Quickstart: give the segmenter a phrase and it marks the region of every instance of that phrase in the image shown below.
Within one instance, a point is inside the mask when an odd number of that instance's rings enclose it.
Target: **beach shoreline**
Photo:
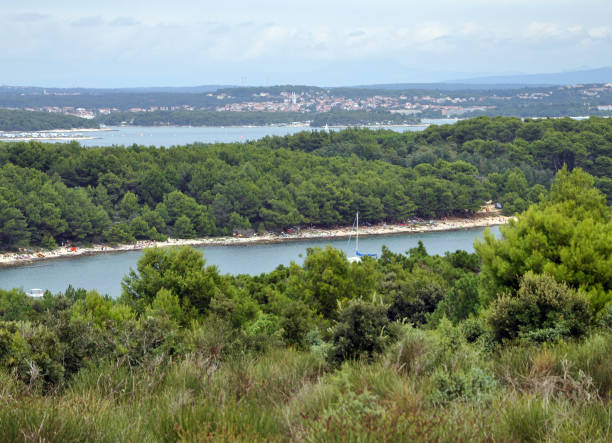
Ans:
[[[92,133],[113,131],[117,130],[110,128],[74,128],[72,129],[56,129],[29,131],[0,131],[0,142],[46,141],[59,141],[64,142],[75,141],[92,140],[100,137],[95,137],[92,135],[79,135],[79,133]],[[2,134],[35,134],[30,136],[8,137]],[[60,134],[57,136],[51,135],[53,134]]]
[[[32,137],[10,138],[0,138],[0,142],[8,142],[41,141],[73,141],[92,140],[97,137],[85,136],[75,136],[73,137]]]
[[[99,244],[88,247],[74,247],[66,246],[50,250],[0,253],[0,268],[26,265],[30,263],[45,260],[83,256],[108,253],[117,253],[138,250],[154,247],[189,246],[243,246],[287,242],[295,242],[322,239],[338,239],[347,238],[355,235],[354,229],[349,226],[325,229],[321,228],[312,228],[302,229],[295,233],[268,233],[246,237],[237,236],[227,237],[211,237],[192,239],[169,239],[165,241],[141,241],[131,244],[121,244],[115,245]],[[451,217],[419,223],[397,224],[382,224],[370,226],[360,226],[359,237],[369,236],[394,235],[472,229],[495,226],[506,224],[511,217],[504,216],[498,213],[487,214],[479,213],[472,217],[460,218]]]

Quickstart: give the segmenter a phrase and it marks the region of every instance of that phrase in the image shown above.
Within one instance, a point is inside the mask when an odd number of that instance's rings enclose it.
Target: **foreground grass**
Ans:
[[[406,328],[403,339],[375,362],[350,362],[333,369],[317,353],[275,348],[259,356],[237,355],[222,359],[198,351],[179,358],[155,358],[134,369],[120,362],[111,362],[83,369],[64,386],[48,393],[35,385],[16,381],[10,374],[0,372],[0,441],[200,441],[204,440],[241,441],[447,441],[609,441],[612,437],[612,414],[609,401],[612,393],[612,334],[596,333],[582,342],[542,346],[516,346],[487,354],[479,344],[458,343],[439,334]]]

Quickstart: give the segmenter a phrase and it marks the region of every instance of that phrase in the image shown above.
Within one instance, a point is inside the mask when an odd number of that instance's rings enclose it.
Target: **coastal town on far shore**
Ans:
[[[172,105],[157,97],[152,105],[135,105],[136,100],[123,100],[120,104],[100,106],[87,103],[88,90],[39,89],[22,91],[9,87],[0,87],[0,109],[19,109],[64,114],[89,119],[120,112],[196,111],[239,112],[281,112],[316,113],[335,111],[357,111],[380,110],[415,118],[437,118],[493,114],[503,111],[507,116],[507,107],[512,106],[519,109],[531,106],[553,106],[561,102],[569,106],[578,106],[577,111],[606,115],[612,114],[612,82],[603,84],[513,88],[492,86],[487,90],[483,89],[455,90],[419,90],[347,88],[323,88],[304,86],[242,88],[224,88],[203,93],[173,93]],[[2,94],[20,96],[22,105],[16,105],[16,101],[4,100]]]

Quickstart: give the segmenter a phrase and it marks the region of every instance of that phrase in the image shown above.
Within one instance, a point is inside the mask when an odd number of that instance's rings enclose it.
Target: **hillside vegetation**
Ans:
[[[412,119],[386,111],[352,111],[336,110],[328,112],[315,112],[245,111],[238,112],[230,111],[183,110],[175,111],[127,112],[117,112],[107,115],[98,116],[95,121],[108,125],[115,125],[125,124],[139,126],[163,126],[167,125],[190,126],[229,126],[290,124],[296,122],[310,122],[310,126],[317,127],[322,127],[326,125],[363,125],[386,124],[402,124],[416,121]]]
[[[243,144],[197,144],[164,148],[138,146],[124,147],[86,148],[76,144],[0,143],[0,250],[29,246],[52,247],[61,242],[128,242],[140,239],[187,238],[227,234],[239,229],[278,230],[299,225],[331,226],[351,223],[357,210],[367,223],[404,221],[414,217],[428,218],[471,214],[489,199],[500,202],[506,215],[523,211],[549,189],[553,175],[566,164],[569,170],[579,167],[593,175],[597,187],[612,200],[612,120],[600,118],[578,121],[572,119],[524,121],[518,119],[482,117],[449,125],[431,127],[422,133],[399,133],[384,130],[352,129],[337,132],[307,131],[284,137],[269,137]]]
[[[99,124],[94,121],[74,116],[56,113],[29,111],[0,109],[0,131],[35,131],[61,129],[67,130],[70,129],[95,128],[99,128]]]
[[[503,229],[500,240],[488,235],[476,245],[476,255],[460,251],[431,257],[422,244],[402,255],[384,249],[381,258],[349,263],[343,253],[331,248],[309,250],[303,266],[293,264],[256,277],[222,275],[193,248],[149,249],[123,280],[123,294],[117,301],[96,293],[69,288],[63,293],[30,299],[19,289],[0,292],[0,441],[10,441],[451,441],[610,441],[612,426],[612,212],[591,176],[582,170],[560,170],[549,193]]]

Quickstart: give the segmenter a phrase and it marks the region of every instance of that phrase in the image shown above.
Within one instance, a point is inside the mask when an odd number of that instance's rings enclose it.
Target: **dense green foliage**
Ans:
[[[488,175],[491,181],[501,184],[508,183],[492,173],[501,173],[517,166],[523,171],[528,186],[538,183],[546,185],[546,177],[560,169],[565,165],[571,170],[578,166],[595,177],[597,185],[612,202],[612,120],[603,118],[592,117],[586,120],[558,119],[526,120],[522,123],[520,119],[499,117],[494,119],[482,117],[461,121],[454,125],[432,126],[416,136],[418,141],[441,147],[437,152],[445,158],[443,151],[451,148],[453,155],[448,160],[461,159],[477,166],[481,175]],[[517,177],[502,191],[506,199],[512,200],[511,193],[523,199],[525,189],[520,183],[523,178]]]
[[[594,306],[599,307],[612,300],[612,213],[602,193],[593,187],[593,178],[579,169],[569,172],[564,169],[559,172],[557,181],[553,184],[550,197],[528,209],[519,219],[501,228],[503,238],[495,239],[489,234],[485,236],[483,242],[476,242],[475,246],[483,261],[483,276],[491,292],[518,288],[520,277],[530,271],[549,274],[559,282],[563,281],[587,294]]]
[[[35,245],[51,244],[67,241],[94,241],[127,242],[139,239],[169,236],[187,238],[230,233],[234,230],[249,228],[276,229],[303,224],[329,225],[350,224],[357,210],[367,222],[404,220],[415,215],[427,217],[469,213],[478,209],[488,194],[484,185],[474,177],[476,169],[463,162],[452,163],[441,161],[432,166],[411,169],[380,162],[370,162],[355,158],[323,157],[312,154],[247,145],[197,145],[164,149],[138,147],[84,148],[75,143],[66,145],[32,143],[0,144],[0,242],[2,249],[30,244]]]
[[[402,124],[419,122],[419,120],[399,114],[381,110],[365,110],[359,111],[337,110],[333,110],[329,112],[316,113],[310,117],[310,126],[317,127],[322,127],[326,125],[353,125],[392,124]]]
[[[586,297],[582,288],[575,289],[544,270],[530,270],[519,276],[518,287],[491,288],[487,253],[481,244],[478,255],[459,251],[431,257],[421,243],[406,254],[395,254],[384,248],[380,258],[349,263],[343,253],[331,248],[309,250],[303,266],[293,264],[259,276],[221,276],[194,248],[148,249],[123,282],[123,294],[119,301],[70,287],[65,293],[34,299],[17,289],[0,293],[0,441],[40,440],[151,441],[185,440],[360,441],[438,440],[573,441],[588,437],[590,441],[610,441],[612,425],[609,406],[612,395],[612,302]],[[609,210],[583,171],[560,171],[546,202],[532,207],[504,230],[505,238],[531,245],[534,256],[550,249],[543,241],[535,245],[520,227],[528,218],[549,212],[548,204],[566,204],[579,182],[584,199],[575,201],[574,212],[586,212],[594,200],[600,204],[587,230],[609,219]],[[594,257],[596,266],[610,257]],[[576,223],[565,234],[582,229]]]
[[[530,271],[523,276],[517,294],[503,295],[494,301],[488,314],[488,321],[497,339],[506,339],[520,337],[536,340],[547,341],[566,336],[574,337],[583,335],[590,320],[589,306],[586,300],[562,283],[557,283],[552,276],[546,274],[536,275]]]
[[[416,121],[388,111],[352,111],[336,110],[328,112],[274,112],[252,111],[239,112],[223,111],[181,110],[178,111],[120,112],[98,116],[95,121],[108,125],[115,125],[126,124],[138,126],[161,126],[168,125],[191,126],[228,126],[289,124],[295,122],[310,122],[310,126],[317,127],[322,127],[326,125],[362,125],[385,124],[402,124]]]
[[[404,221],[415,216],[425,218],[470,214],[490,199],[501,203],[506,214],[523,211],[545,193],[556,171],[566,165],[570,170],[579,167],[593,175],[595,185],[612,200],[612,120],[597,118],[581,121],[567,119],[524,121],[515,118],[479,118],[427,129],[424,133],[400,133],[382,130],[352,129],[336,132],[312,131],[281,137],[270,137],[244,144],[193,145],[168,148],[136,147],[83,148],[76,144],[0,143],[0,250],[32,245],[50,247],[62,242],[128,242],[140,239],[162,239],[168,236],[186,238],[228,234],[237,230],[277,230],[298,225],[330,226],[350,223],[358,210],[367,223]]]
[[[432,126],[420,133],[407,133],[399,134],[394,131],[354,129],[330,133],[301,133],[280,137],[269,137],[261,140],[259,144],[277,148],[281,147],[314,153],[324,156],[349,156],[354,155],[367,160],[381,160],[402,166],[413,167],[423,163],[434,165],[440,158],[449,161],[464,161],[476,167],[479,177],[485,179],[492,198],[512,207],[510,213],[523,211],[529,203],[537,201],[539,193],[545,191],[537,184],[548,188],[552,176],[565,164],[570,169],[580,167],[594,176],[598,187],[612,200],[612,126],[612,120],[593,117],[587,120],[557,119],[527,120],[523,122],[519,119],[503,117],[490,118],[481,117],[460,121],[452,125]]]
[[[95,121],[73,116],[56,113],[15,110],[0,109],[0,131],[35,131],[59,129],[98,128],[99,124]]]

